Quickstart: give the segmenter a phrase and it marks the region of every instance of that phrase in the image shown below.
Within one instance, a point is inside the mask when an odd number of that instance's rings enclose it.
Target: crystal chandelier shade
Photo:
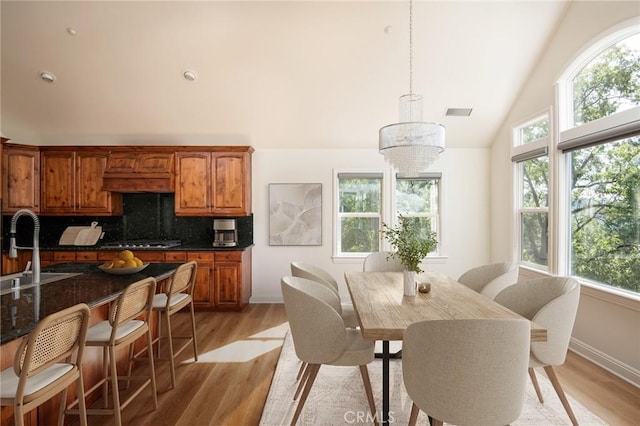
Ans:
[[[382,127],[379,131],[379,152],[384,155],[386,161],[400,173],[409,176],[417,176],[420,172],[424,172],[438,157],[444,150],[445,144],[445,129],[443,125],[435,123],[423,122],[422,111],[422,96],[412,92],[412,58],[413,44],[412,40],[413,14],[412,1],[410,1],[410,18],[409,25],[410,31],[409,38],[410,42],[409,69],[410,93],[400,97],[399,113],[399,122]]]

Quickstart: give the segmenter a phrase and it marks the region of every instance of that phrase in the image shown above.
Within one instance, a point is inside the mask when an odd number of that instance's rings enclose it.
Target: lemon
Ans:
[[[123,267],[126,268],[133,268],[137,266],[138,266],[134,259],[127,259],[129,260],[125,260],[124,263]]]
[[[143,261],[140,259],[136,257],[135,256],[133,260],[135,261],[136,265],[137,266],[141,266],[143,265]]]
[[[125,260],[130,260],[134,258],[134,254],[129,250],[124,250],[120,252],[119,251],[118,258],[127,261]]]
[[[110,261],[105,263],[101,266],[104,267],[102,268],[109,269],[113,267],[113,262],[115,261]]]
[[[126,260],[119,259],[115,259],[113,262],[113,268],[120,268],[124,267],[125,261]]]

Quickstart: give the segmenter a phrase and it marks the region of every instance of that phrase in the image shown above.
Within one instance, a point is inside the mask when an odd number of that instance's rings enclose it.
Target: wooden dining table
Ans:
[[[429,271],[419,274],[417,281],[431,284],[429,293],[418,293],[414,296],[404,296],[403,276],[402,272],[346,272],[345,279],[358,319],[363,338],[367,340],[382,341],[382,401],[383,405],[380,420],[382,424],[388,424],[389,414],[389,341],[401,341],[408,326],[413,323],[427,320],[509,318],[522,319],[523,317],[495,302],[491,299],[474,291],[443,274]],[[531,322],[531,342],[544,342],[547,338],[547,328]]]

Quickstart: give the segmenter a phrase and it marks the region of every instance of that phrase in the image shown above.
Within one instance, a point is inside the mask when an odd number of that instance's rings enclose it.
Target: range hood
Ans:
[[[103,190],[113,192],[127,193],[144,192],[156,192],[161,193],[174,192],[174,178],[173,163],[174,157],[173,153],[165,152],[150,153],[146,152],[111,152],[109,156],[103,177]]]

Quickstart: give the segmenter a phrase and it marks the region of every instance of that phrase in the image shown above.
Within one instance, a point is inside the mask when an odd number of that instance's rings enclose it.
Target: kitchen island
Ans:
[[[38,321],[46,316],[79,303],[85,303],[91,308],[106,304],[116,299],[125,287],[146,277],[154,277],[159,283],[170,277],[180,263],[152,263],[139,273],[128,275],[114,275],[103,272],[98,268],[99,263],[62,263],[48,266],[42,269],[43,272],[66,272],[80,274],[65,279],[1,295],[0,304],[0,344],[4,344],[29,333],[35,326]]]
[[[107,319],[110,302],[116,299],[127,286],[147,277],[155,277],[160,288],[181,263],[152,263],[140,272],[129,275],[114,275],[103,272],[97,267],[102,263],[61,263],[42,268],[43,272],[79,273],[66,279],[6,293],[1,296],[0,311],[1,315],[0,326],[1,345],[0,350],[0,370],[11,366],[20,343],[36,325],[38,321],[48,315],[79,303],[86,303],[90,308],[90,326]],[[89,348],[85,349],[82,369],[85,388],[93,386],[102,377],[102,351],[98,348]],[[61,397],[57,396],[31,412],[25,419],[25,424],[56,424],[57,408]],[[13,408],[3,406],[0,412],[1,424],[6,424],[13,415]],[[127,349],[117,353],[119,371],[126,367],[128,355]],[[153,336],[157,329],[157,317],[153,315],[150,322]],[[69,390],[68,401],[72,401],[77,395],[73,384]],[[144,339],[140,339],[135,345],[138,350],[143,347]],[[68,421],[77,421],[77,417],[69,416]],[[88,405],[94,401],[88,400]]]

